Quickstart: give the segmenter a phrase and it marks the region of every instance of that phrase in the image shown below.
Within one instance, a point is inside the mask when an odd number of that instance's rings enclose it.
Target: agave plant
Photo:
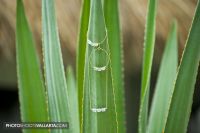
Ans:
[[[17,0],[16,43],[17,65],[21,117],[23,122],[69,122],[69,129],[23,129],[23,132],[39,133],[43,132],[62,133],[126,133],[125,114],[123,72],[123,48],[121,43],[118,4],[118,0],[83,0],[81,16],[76,65],[76,77],[74,77],[72,68],[68,67],[65,74],[56,20],[54,5],[54,0],[42,0],[42,26],[44,73],[44,79],[42,74],[35,47],[34,40],[27,21],[22,0]],[[141,94],[138,133],[185,133],[187,130],[187,125],[189,120],[195,83],[200,59],[200,42],[199,38],[200,32],[200,3],[198,2],[190,32],[188,37],[180,64],[178,66],[178,56],[177,25],[176,21],[173,22],[165,47],[157,81],[151,108],[149,112],[149,98],[151,74],[155,42],[156,16],[157,0],[149,0],[145,32]]]

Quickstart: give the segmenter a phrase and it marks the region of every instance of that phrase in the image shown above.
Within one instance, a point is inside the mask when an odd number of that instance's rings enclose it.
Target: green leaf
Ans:
[[[178,58],[177,39],[177,28],[176,23],[173,23],[167,42],[163,56],[159,72],[158,78],[154,95],[151,109],[148,127],[147,133],[162,133],[166,123],[170,104],[169,103],[171,102],[169,102],[171,98],[174,88],[173,89],[175,79],[176,77],[178,62]]]
[[[54,4],[54,0],[42,0],[42,17],[43,43],[44,67],[47,91],[50,116],[50,121],[55,122],[69,122],[69,124],[71,124],[71,116],[69,106],[68,94],[66,80],[65,76],[63,63],[61,51],[59,38],[57,28],[55,13]],[[71,128],[67,129],[63,129],[51,130],[53,132],[57,132],[61,133],[62,132],[72,132]]]
[[[107,28],[108,34],[108,42],[110,51],[111,69],[112,67],[111,71],[113,80],[113,88],[115,89],[116,107],[117,117],[118,125],[118,129],[119,133],[126,133],[125,114],[126,116],[125,111],[124,92],[124,84],[123,65],[123,48],[121,43],[120,28],[119,18],[118,5],[118,0],[104,0],[104,10],[105,20]]]
[[[71,111],[71,115],[73,116],[72,119],[72,121],[70,122],[72,126],[72,127],[69,128],[73,128],[74,133],[80,133],[79,117],[78,102],[78,96],[75,84],[75,80],[73,72],[71,67],[68,67],[67,72],[67,85],[69,96],[69,107]]]
[[[178,72],[178,74],[174,88],[174,92],[172,97],[171,102],[169,113],[166,126],[165,133],[186,133],[186,131],[191,111],[192,102],[194,90],[195,83],[200,59],[200,41],[199,37],[200,33],[200,2],[198,2],[196,12],[191,29],[185,48],[182,58],[180,66]]]
[[[16,44],[17,64],[18,84],[19,90],[20,106],[22,121],[25,122],[48,122],[48,116],[46,100],[45,95],[45,91],[39,65],[39,61],[37,57],[33,39],[32,34],[29,27],[28,22],[25,15],[24,7],[22,1],[23,0],[17,0],[17,10],[16,31]],[[49,131],[47,130],[42,130],[29,129],[23,131],[29,133],[27,132],[42,133],[46,133]]]
[[[77,49],[79,50],[77,50],[76,67],[76,71],[77,87],[76,85],[78,92],[79,109],[79,113],[80,123],[82,123],[82,119],[83,109],[82,111],[83,99],[82,101],[83,97],[84,76],[85,64],[85,56],[86,50],[87,36],[87,32],[89,21],[90,4],[90,0],[83,0],[82,7],[81,17],[80,22],[79,37]]]
[[[88,133],[104,133],[108,132],[113,133],[118,133],[118,124],[116,116],[116,110],[115,91],[113,87],[111,71],[110,58],[110,52],[108,42],[107,29],[105,23],[102,6],[101,0],[91,0],[90,15],[88,30],[87,38],[86,55],[85,69],[84,86],[83,109],[83,119],[82,128],[83,132]]]
[[[148,3],[147,21],[146,22],[145,35],[144,50],[143,61],[142,80],[141,96],[140,101],[139,121],[139,133],[145,133],[146,131],[147,126],[148,110],[149,96],[150,80],[152,65],[154,51],[155,39],[156,20],[156,14],[157,4],[157,0],[149,0]]]

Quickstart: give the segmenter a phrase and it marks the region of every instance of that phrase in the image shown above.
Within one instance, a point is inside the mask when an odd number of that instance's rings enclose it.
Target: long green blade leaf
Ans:
[[[47,91],[49,103],[50,121],[55,122],[67,122],[71,123],[71,117],[69,108],[69,104],[67,88],[66,80],[64,70],[63,62],[61,52],[60,43],[58,35],[54,5],[54,0],[42,0],[42,14],[43,44],[44,66],[45,77],[46,81]],[[67,129],[62,129],[52,130],[52,132],[60,132],[58,133],[65,132],[72,132],[71,128]]]
[[[118,4],[118,0],[104,0],[104,12],[105,18],[108,34],[108,42],[110,51],[111,69],[112,67],[111,71],[113,80],[113,87],[115,90],[116,104],[116,108],[118,125],[119,133],[125,133],[126,131],[125,116],[126,116],[125,112],[124,95],[124,85],[123,64],[122,66],[123,60],[123,48],[121,44],[120,27],[119,21]]]
[[[191,110],[193,94],[194,92],[194,87],[196,79],[199,64],[200,58],[200,38],[199,40],[200,34],[200,2],[198,2],[196,12],[191,29],[186,45],[183,55],[177,78],[175,85],[174,92],[172,97],[171,104],[168,117],[166,126],[165,133],[186,133],[187,125],[188,123]]]
[[[83,0],[82,7],[82,9],[80,21],[80,25],[79,38],[78,43],[76,65],[76,71],[77,87],[76,85],[78,92],[79,110],[80,123],[82,123],[82,117],[83,109],[82,111],[83,99],[83,93],[84,75],[85,65],[85,61],[86,45],[85,45],[87,42],[87,32],[89,21],[90,4],[90,0]]]
[[[48,122],[48,116],[46,100],[45,95],[45,91],[43,83],[43,80],[41,76],[39,64],[39,61],[36,54],[34,43],[33,39],[32,34],[28,25],[28,22],[25,15],[24,7],[22,1],[23,0],[17,0],[17,10],[16,31],[16,44],[17,64],[18,82],[19,90],[20,106],[22,121],[25,122]],[[23,131],[29,133],[27,132],[42,133],[46,133],[49,131],[47,130],[40,130],[29,129]]]
[[[171,96],[173,92],[174,81],[175,81],[177,70],[178,62],[178,58],[177,39],[177,28],[176,23],[173,23],[167,42],[163,56],[159,72],[157,83],[155,91],[152,105],[150,115],[147,133],[162,133],[166,123],[168,114]]]
[[[155,41],[155,37],[156,21],[156,12],[157,0],[149,0],[148,3],[147,21],[146,23],[144,49],[143,61],[142,80],[141,96],[140,101],[139,121],[139,133],[144,133],[146,132],[148,113],[148,105],[149,97],[150,79],[151,72],[153,57]]]
[[[67,72],[67,86],[69,94],[69,107],[71,111],[71,115],[73,116],[71,122],[69,123],[73,123],[71,125],[73,126],[69,128],[73,128],[74,133],[80,133],[79,117],[78,102],[78,96],[75,84],[75,80],[72,68],[70,67],[68,67]]]
[[[111,70],[110,61],[110,52],[107,39],[108,39],[107,33],[107,29],[105,23],[102,6],[101,0],[91,0],[90,15],[88,30],[87,38],[86,55],[85,69],[84,86],[84,91],[83,106],[84,110],[83,117],[83,132],[92,133],[107,133],[105,132],[114,133],[118,133],[118,125],[116,117],[116,112],[115,91],[112,82]]]

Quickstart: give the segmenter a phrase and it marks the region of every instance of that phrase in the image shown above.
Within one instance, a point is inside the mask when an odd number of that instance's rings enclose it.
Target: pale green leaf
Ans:
[[[66,81],[63,63],[61,50],[56,21],[54,5],[54,0],[42,0],[42,20],[43,42],[43,48],[44,64],[44,68],[46,83],[48,99],[49,108],[50,116],[50,121],[53,122],[69,122],[69,127],[70,127],[71,117],[69,106],[68,94]],[[65,132],[69,133],[72,132],[72,128],[67,129],[63,129],[51,130],[51,132],[56,132],[62,133],[60,132]]]
[[[107,29],[105,23],[102,6],[101,0],[91,0],[90,15],[88,30],[87,38],[86,51],[85,73],[84,82],[84,87],[83,110],[83,119],[82,128],[83,132],[88,133],[118,133],[118,125],[116,115],[116,110],[115,91],[113,87],[112,80],[110,60],[110,52],[108,43],[107,38],[108,40]]]
[[[163,55],[161,64],[160,68],[157,82],[152,104],[149,120],[147,133],[162,133],[164,129],[167,119],[169,108],[171,96],[173,92],[173,88],[177,71],[178,62],[178,58],[177,39],[177,28],[176,23],[173,23],[166,45],[165,50]]]
[[[72,126],[69,127],[72,128],[73,128],[74,133],[80,133],[79,117],[78,102],[78,94],[77,89],[75,85],[75,80],[72,68],[70,67],[68,67],[66,73],[67,71],[66,75],[67,79],[67,87],[69,95],[69,107],[71,111],[71,116],[73,116],[71,122],[70,122]]]

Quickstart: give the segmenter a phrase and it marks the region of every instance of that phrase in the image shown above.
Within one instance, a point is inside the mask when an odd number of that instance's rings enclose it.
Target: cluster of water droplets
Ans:
[[[109,54],[107,49],[105,48],[108,48],[107,39],[107,31],[106,34],[103,40],[99,42],[93,42],[89,39],[87,40],[87,44],[88,44],[91,50],[91,52],[89,56],[89,76],[91,76],[93,78],[91,82],[90,80],[89,82],[90,100],[90,110],[93,112],[97,113],[102,112],[106,112],[107,108],[107,71],[109,64]],[[99,80],[99,81],[95,79],[101,78],[100,77],[106,80],[105,81]],[[96,81],[92,82],[94,80]],[[104,44],[104,48],[103,46]]]

